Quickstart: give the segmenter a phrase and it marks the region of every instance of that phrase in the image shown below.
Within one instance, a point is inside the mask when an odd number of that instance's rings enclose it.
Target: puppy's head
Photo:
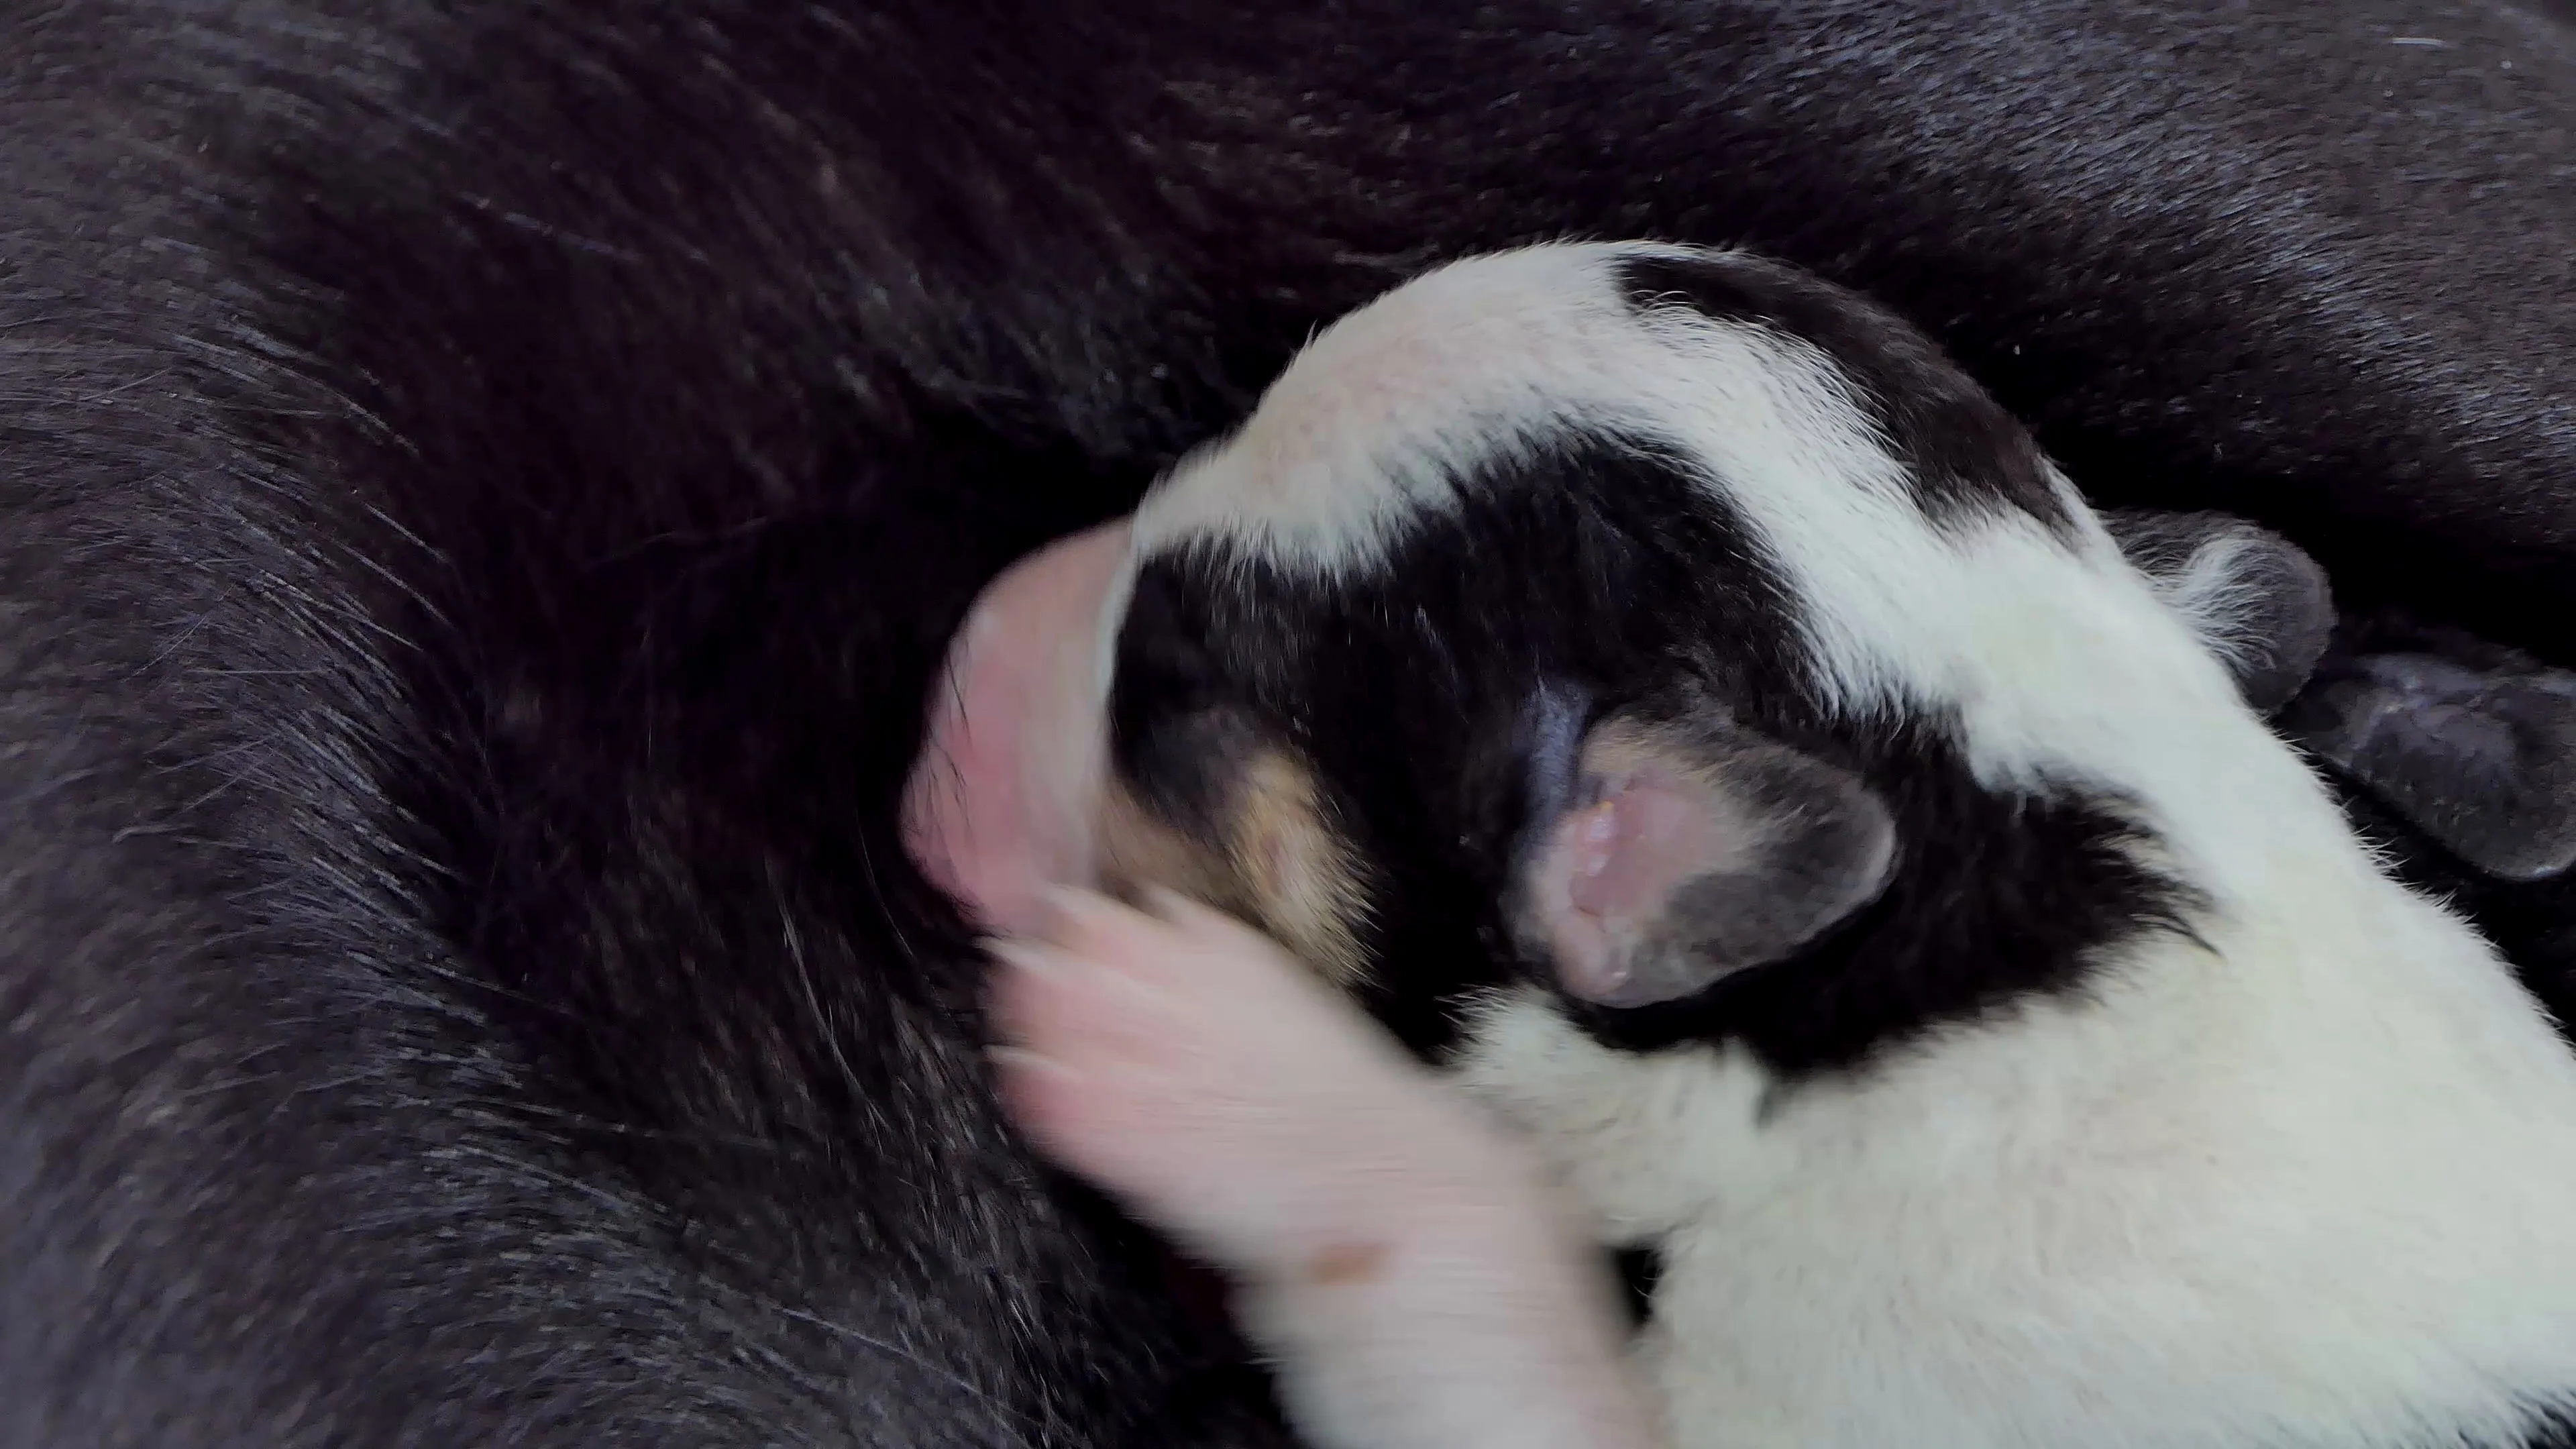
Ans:
[[[2199,713],[2260,733],[2222,662],[2136,570],[2014,423],[1912,330],[1823,282],[1743,256],[1629,244],[1535,248],[1446,267],[1345,318],[1300,356],[1241,431],[1182,465],[1118,537],[1078,701],[1094,879],[1173,883],[1262,923],[1428,1048],[1469,995],[1519,977],[1540,983],[1603,1037],[1641,1046],[1714,1034],[1739,1036],[1783,1068],[1843,1064],[1910,1028],[2074,981],[2095,947],[2168,918],[2182,893],[2122,752],[2160,749],[2158,721]],[[2260,588],[2267,553],[2240,550],[2232,579]],[[2277,670],[2298,642],[2234,653]]]

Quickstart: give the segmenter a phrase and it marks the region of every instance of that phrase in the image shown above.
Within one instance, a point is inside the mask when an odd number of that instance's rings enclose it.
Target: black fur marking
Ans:
[[[1664,1265],[1659,1248],[1641,1246],[1620,1249],[1611,1255],[1611,1268],[1622,1290],[1622,1297],[1632,1328],[1641,1328],[1651,1321],[1654,1293],[1663,1273]]]
[[[1905,855],[1881,899],[1818,945],[1787,959],[1727,978],[1693,1001],[1623,1012],[1578,1009],[1578,1019],[1602,1039],[1639,1051],[1719,1035],[1738,1037],[1786,1075],[1856,1066],[1882,1045],[1907,1040],[1928,1025],[1979,1019],[2029,997],[2081,992],[2100,953],[2149,930],[2187,934],[2194,893],[2139,860],[2153,840],[2112,802],[2075,791],[2035,798],[2002,796],[1979,785],[1938,728],[1916,727],[1867,744],[1864,772],[1895,813]]]
[[[1717,322],[1761,327],[1815,347],[1830,359],[1852,390],[1853,400],[1904,464],[1917,499],[1933,519],[1946,519],[1963,511],[2024,513],[2065,531],[2073,520],[2049,479],[2046,460],[2023,427],[1922,333],[1868,300],[1799,270],[1745,255],[1699,259],[1635,258],[1620,264],[1620,285],[1639,313],[1677,304]]]
[[[2576,1449],[2576,1405],[2561,1408],[2547,1416],[2547,1420],[2519,1444],[2518,1449]]]
[[[1503,905],[1531,810],[1530,703],[1545,690],[1589,700],[1593,716],[1688,684],[1724,702],[1745,727],[1860,775],[1896,814],[1901,858],[1883,897],[1824,943],[1672,1006],[1631,1010],[1567,1007],[1599,1039],[1639,1050],[1719,1036],[1742,1040],[1789,1076],[1850,1067],[1935,1023],[1975,1017],[2030,993],[2078,989],[2095,954],[2139,931],[2177,926],[2185,896],[2132,853],[2140,834],[2115,804],[2068,792],[2037,800],[1999,796],[1978,785],[1936,722],[1902,729],[1826,718],[1810,701],[1792,601],[1745,528],[1673,451],[1645,438],[1569,432],[1458,480],[1458,509],[1426,518],[1395,546],[1384,569],[1326,587],[1203,541],[1145,564],[1120,646],[1112,731],[1125,742],[1151,736],[1156,708],[1216,699],[1281,722],[1352,805],[1359,845],[1387,882],[1374,923],[1375,1009],[1418,1050],[1448,1045],[1460,996],[1501,980],[1512,951]],[[1148,763],[1126,742],[1112,747],[1123,769]]]

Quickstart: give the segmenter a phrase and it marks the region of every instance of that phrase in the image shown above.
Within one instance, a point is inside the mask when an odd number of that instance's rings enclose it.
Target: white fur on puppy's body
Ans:
[[[1683,1444],[1869,1445],[1906,1424],[1911,1444],[2417,1445],[2436,1423],[2503,1445],[2528,1424],[2521,1396],[2569,1383],[2569,1183],[2552,1154],[2574,1152],[2561,1107],[2568,1087],[2510,1023],[2521,1003],[2410,985],[2363,963],[2414,940],[2437,962],[2442,933],[2397,911],[2362,911],[2334,942],[2255,922],[2206,925],[2219,955],[2169,943],[2119,965],[2091,1003],[2030,1005],[2017,1020],[1960,1030],[1855,1082],[1808,1085],[1765,1108],[1766,1075],[1737,1055],[1705,1048],[1645,1062],[1605,1052],[1534,1001],[1498,1003],[1461,1065],[1469,1081],[1534,1129],[1614,1237],[1661,1233],[1667,1262],[1646,1352]],[[2272,980],[2229,968],[2264,949]],[[2341,948],[2377,927],[2368,951]]]
[[[1742,1051],[1704,1046],[1635,1055],[1595,1043],[1533,989],[1491,999],[1456,1061],[1467,1082],[1531,1129],[1615,1242],[1661,1236],[1667,1257],[1645,1355],[1682,1446],[2232,1449],[2236,1446],[2512,1445],[2576,1392],[2576,1062],[2494,952],[2458,919],[2384,877],[2307,768],[2244,707],[2220,662],[2057,480],[2080,525],[2073,542],[2004,509],[1931,520],[1831,362],[1805,342],[1676,310],[1641,323],[1611,280],[1616,261],[1669,248],[1561,245],[1469,261],[1415,282],[1325,333],[1231,444],[1191,463],[1137,517],[1140,552],[1219,535],[1328,582],[1382,566],[1395,539],[1452,506],[1454,481],[1552,416],[1641,420],[1694,449],[1795,590],[1816,686],[1847,714],[1943,718],[1980,779],[2001,787],[2066,781],[2136,800],[2167,872],[2205,895],[2185,935],[2149,932],[2109,956],[2083,992],[1937,1030],[1851,1074],[1780,1085]]]
[[[1652,1409],[1622,1356],[1599,1267],[1541,1182],[1539,1165],[1451,1087],[1409,1059],[1348,1002],[1250,928],[1172,898],[1150,916],[1095,897],[1066,896],[1039,939],[1005,943],[994,1015],[1017,1048],[1002,1058],[1006,1096],[1048,1147],[1234,1274],[1243,1290],[1236,1305],[1248,1333],[1276,1359],[1284,1402],[1302,1436],[1325,1449],[1654,1449]]]

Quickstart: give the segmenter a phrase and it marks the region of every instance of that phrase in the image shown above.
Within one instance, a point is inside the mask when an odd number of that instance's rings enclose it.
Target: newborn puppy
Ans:
[[[1018,1047],[997,1050],[1007,1100],[1046,1146],[1248,1285],[1240,1303],[1284,1374],[1291,1407],[1313,1442],[1332,1445],[1647,1445],[1650,1416],[1617,1364],[1597,1284],[1521,1151],[1375,1034],[1375,1026],[1257,932],[1167,892],[1155,891],[1152,915],[1082,892],[1065,893],[1037,936],[996,945],[1007,972],[996,989],[995,1017]],[[2268,713],[2291,707],[2290,729],[2360,738],[2385,707],[2354,686],[2428,658],[2494,696],[2525,680],[2551,698],[2558,676],[2486,645],[2384,618],[2357,623],[2316,689],[2305,688],[2327,648],[2331,601],[2322,572],[2272,534],[2225,517],[2124,513],[2105,517],[2128,558],[2233,661],[2247,702]],[[2411,819],[2430,801],[2455,802],[2513,772],[2424,771],[2440,788],[2391,793],[2391,805],[2346,801],[2400,842],[2437,842]],[[2456,873],[2444,885],[2474,896],[2532,883]],[[2455,739],[2418,715],[2394,722],[2432,751]],[[2521,753],[2545,774],[2557,753],[2545,737]],[[2255,591],[2237,582],[2247,572],[2272,575]]]
[[[1062,896],[1039,935],[1000,943],[995,1018],[1016,1047],[997,1051],[1006,1097],[1042,1143],[1237,1277],[1245,1327],[1275,1357],[1289,1411],[1308,1441],[1338,1449],[1446,1449],[1459,1445],[1561,1449],[1646,1449],[1654,1442],[1642,1390],[1626,1376],[1598,1266],[1548,1200],[1535,1162],[1277,946],[1234,921],[1165,893],[1149,915],[1097,896]]]
[[[2388,878],[2316,777],[2245,700],[2322,636],[2312,572],[2262,535],[2121,545],[2013,421],[1913,331],[1843,291],[1742,255],[1619,244],[1535,248],[1434,271],[1330,328],[1278,381],[1241,433],[1181,467],[1128,525],[1069,540],[999,583],[958,648],[906,814],[923,863],[1003,931],[1026,928],[1042,881],[1166,882],[1253,921],[1530,1131],[1604,1244],[1652,1246],[1665,1263],[1640,1351],[1678,1445],[2557,1446],[2576,1398],[2576,1059],[2497,955],[2457,917]]]

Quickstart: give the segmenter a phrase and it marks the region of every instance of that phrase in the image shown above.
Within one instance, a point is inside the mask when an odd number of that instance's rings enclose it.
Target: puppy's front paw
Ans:
[[[993,1014],[1012,1045],[998,1054],[1004,1093],[1018,1116],[1049,1150],[1233,1269],[1267,1276],[1364,1272],[1379,1240],[1431,1197],[1454,1189],[1476,1152],[1460,1139],[1483,1129],[1362,1013],[1265,937],[1215,912],[1172,896],[1157,896],[1149,913],[1091,894],[1060,894],[1037,934],[993,947],[1005,967],[994,990]]]
[[[1000,944],[993,1012],[1014,1045],[1000,1055],[1003,1091],[1024,1123],[1052,1151],[1248,1281],[1247,1326],[1275,1357],[1286,1402],[1310,1443],[1390,1449],[1457,1444],[1643,1446],[1653,1442],[1651,1415],[1620,1367],[1602,1287],[1549,1208],[1534,1164],[1349,1003],[1266,938],[1212,911],[1164,896],[1147,912],[1079,894],[1057,899],[1050,922],[1033,937]]]

